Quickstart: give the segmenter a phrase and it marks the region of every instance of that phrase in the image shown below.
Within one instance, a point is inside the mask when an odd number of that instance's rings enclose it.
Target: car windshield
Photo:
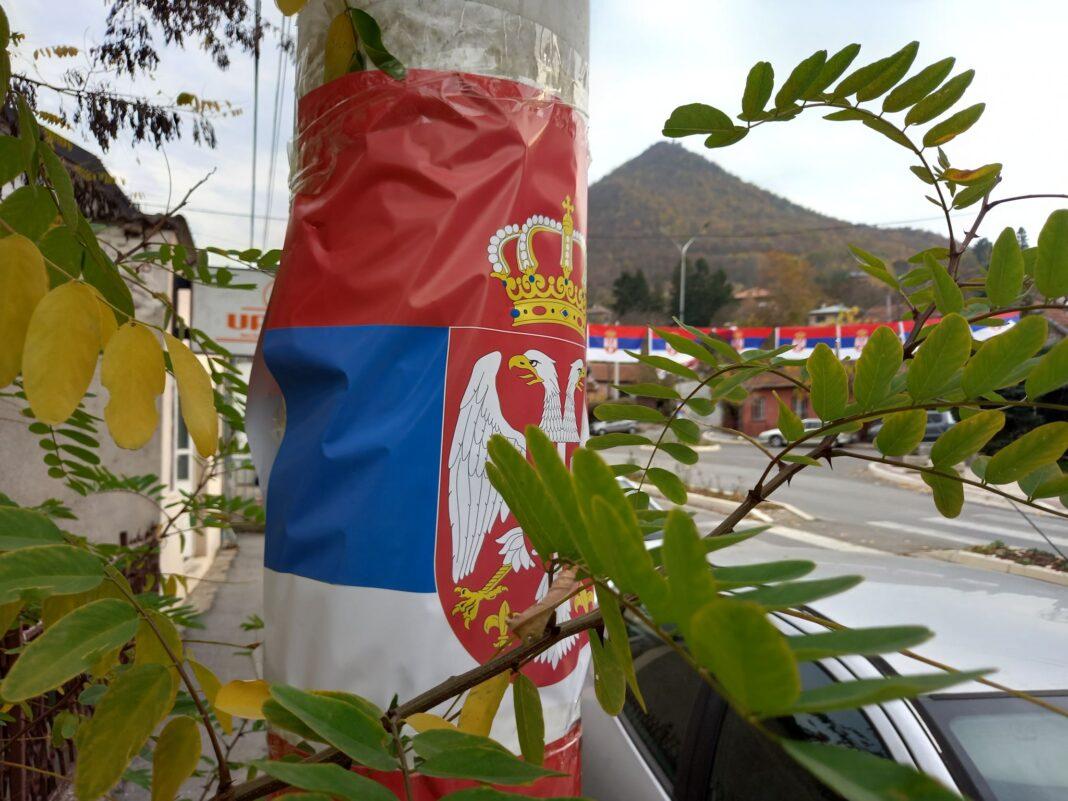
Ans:
[[[929,698],[924,704],[936,723],[948,747],[951,769],[955,760],[974,786],[976,797],[986,801],[1060,801],[1068,796],[1068,718],[1043,709],[1023,699],[1000,695],[956,698],[947,696]],[[1043,695],[1043,700],[1068,711],[1068,694],[1055,696]]]

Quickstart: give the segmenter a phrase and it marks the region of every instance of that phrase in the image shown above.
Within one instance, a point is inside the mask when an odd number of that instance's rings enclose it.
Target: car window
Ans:
[[[677,652],[643,627],[630,626],[630,639],[638,684],[647,706],[644,711],[629,690],[622,714],[637,743],[647,756],[646,760],[658,773],[663,783],[670,791],[677,771],[687,726],[693,713],[702,684],[700,677]]]
[[[798,765],[774,743],[732,712],[728,712],[717,739],[707,797],[708,801],[766,801],[788,799],[799,801],[819,801],[839,798]],[[781,736],[854,748],[890,759],[889,752],[866,716],[858,710],[843,710],[829,713],[796,715],[771,722],[767,726]],[[799,664],[803,688],[811,689],[829,684],[834,680],[821,668],[810,661]]]

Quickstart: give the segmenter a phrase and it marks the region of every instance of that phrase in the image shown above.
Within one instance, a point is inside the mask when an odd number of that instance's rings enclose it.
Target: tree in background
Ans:
[[[1017,238],[1020,245],[1021,249],[1025,249],[1029,247],[1029,241],[1026,229],[1022,226],[1019,226],[1016,231]]]
[[[781,252],[767,253],[758,273],[758,284],[771,293],[767,303],[758,313],[759,318],[748,321],[757,324],[787,325],[804,323],[808,312],[818,304],[820,300],[814,274],[810,264],[804,258]]]
[[[993,247],[992,243],[985,237],[980,237],[972,247],[972,251],[980,265],[984,268],[989,265]]]
[[[699,258],[692,269],[688,269],[686,284],[686,297],[685,301],[686,321],[694,325],[703,326],[709,325],[718,313],[733,303],[734,286],[727,280],[726,274],[721,267],[713,271],[704,258]],[[676,274],[672,280],[671,299],[667,311],[670,316],[676,314],[679,307],[679,280]]]
[[[646,278],[644,271],[639,268],[632,273],[628,271],[623,272],[614,280],[613,289],[614,296],[612,306],[619,318],[623,318],[630,312],[638,311],[647,312],[656,308],[659,304]]]

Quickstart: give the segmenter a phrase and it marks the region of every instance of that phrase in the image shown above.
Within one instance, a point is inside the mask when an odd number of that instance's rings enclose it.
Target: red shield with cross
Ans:
[[[506,224],[488,237],[490,296],[484,326],[450,328],[446,378],[435,570],[438,594],[452,631],[472,657],[481,663],[515,642],[508,634],[507,618],[530,607],[547,592],[551,581],[514,516],[487,477],[485,466],[489,438],[498,434],[525,453],[524,428],[538,424],[569,463],[573,451],[588,436],[585,397],[585,285],[582,235],[574,230],[570,197],[563,199],[562,215],[534,214],[521,224]],[[585,634],[563,640],[528,664],[523,671],[541,686],[557,683],[575,669]],[[559,623],[593,607],[593,592],[584,589],[556,610]]]

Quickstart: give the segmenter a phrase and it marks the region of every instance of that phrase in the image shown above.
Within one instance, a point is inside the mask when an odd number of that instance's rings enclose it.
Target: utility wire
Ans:
[[[256,195],[258,129],[259,78],[261,32],[261,0],[255,0],[255,24],[254,33],[255,37],[254,56],[254,80],[252,154],[251,194],[249,221],[249,247],[254,247],[254,238]]]
[[[278,45],[278,62],[274,102],[267,191],[265,205],[262,242],[261,248],[266,250],[269,225],[273,196],[276,168],[277,147],[281,123],[282,94],[288,69],[288,60],[284,45],[290,22],[289,17],[284,17]]]

